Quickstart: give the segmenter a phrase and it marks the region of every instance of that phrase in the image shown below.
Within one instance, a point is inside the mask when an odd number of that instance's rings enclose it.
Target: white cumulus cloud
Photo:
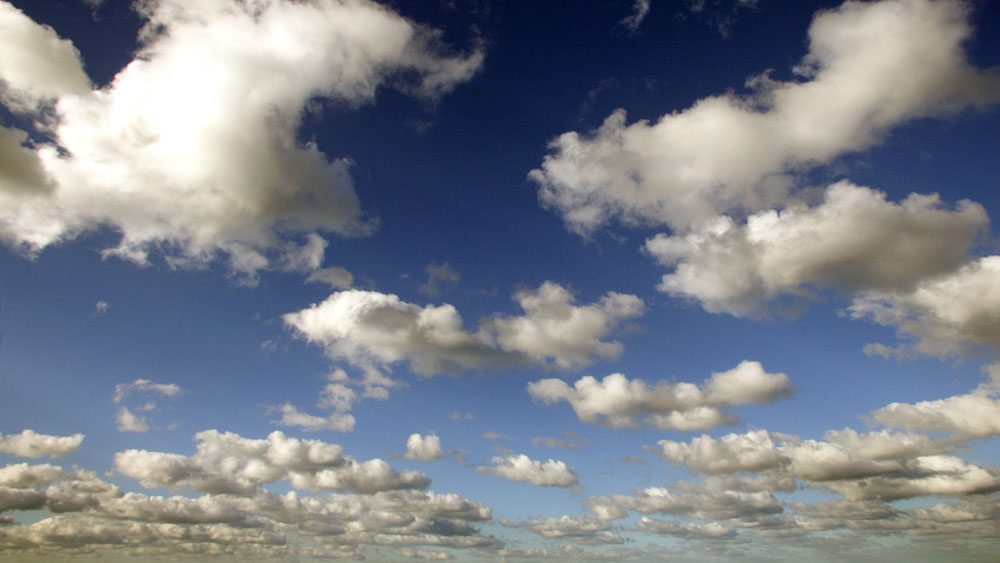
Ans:
[[[568,487],[578,483],[578,477],[574,470],[564,462],[551,459],[544,462],[531,459],[527,456],[522,454],[514,454],[507,456],[493,456],[492,461],[492,466],[483,465],[476,468],[478,472],[492,475],[506,479],[532,484],[537,486],[560,487]]]
[[[76,451],[84,439],[84,435],[79,433],[69,436],[56,436],[37,433],[29,429],[25,429],[21,433],[4,435],[0,432],[0,451],[18,456],[36,458],[44,456],[55,457],[60,457],[68,455]]]

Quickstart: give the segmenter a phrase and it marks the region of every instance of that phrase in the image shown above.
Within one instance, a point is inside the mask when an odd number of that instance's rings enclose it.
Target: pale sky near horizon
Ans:
[[[0,0],[0,560],[293,560],[622,561],[992,561],[1000,531],[1000,258],[990,218],[1000,214],[1000,4],[983,0],[778,1],[774,0],[440,1],[306,0]]]

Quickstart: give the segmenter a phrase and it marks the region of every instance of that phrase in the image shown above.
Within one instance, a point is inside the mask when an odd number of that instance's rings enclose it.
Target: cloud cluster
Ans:
[[[616,428],[634,428],[644,424],[663,429],[690,430],[711,428],[725,424],[733,424],[738,419],[720,409],[725,407],[772,402],[791,393],[792,387],[786,374],[765,372],[760,362],[745,361],[729,371],[715,373],[700,387],[694,384],[662,382],[652,386],[641,380],[630,380],[621,374],[611,374],[600,381],[590,376],[585,376],[575,382],[572,387],[560,379],[551,378],[529,383],[528,392],[536,400],[548,404],[565,401],[570,404],[581,421],[602,424]]]
[[[192,498],[180,496],[163,497],[124,492],[83,470],[70,474],[55,466],[19,464],[0,469],[0,510],[48,510],[56,515],[30,524],[11,524],[0,528],[0,550],[39,548],[47,550],[79,550],[92,554],[106,547],[134,557],[217,555],[284,558],[305,553],[314,557],[361,556],[365,545],[461,547],[496,549],[501,545],[494,539],[481,536],[472,523],[491,520],[490,508],[457,495],[414,490],[377,492],[372,494],[318,495],[303,497],[294,491],[279,495],[259,489],[248,495],[234,495],[218,492]],[[229,445],[253,449],[273,463],[296,467],[323,465],[338,454],[323,444],[272,440],[266,445],[246,441]]]
[[[544,462],[534,460],[523,454],[513,454],[506,456],[495,456],[491,459],[493,466],[484,465],[477,467],[476,471],[506,479],[547,487],[568,487],[578,483],[578,477],[574,470],[564,462],[551,459]]]
[[[524,529],[547,539],[563,539],[575,543],[587,545],[612,544],[624,544],[624,537],[612,530],[616,528],[610,522],[589,516],[581,517],[563,516],[558,518],[541,517],[535,520],[515,523],[501,520],[501,524],[507,527]]]
[[[809,297],[811,288],[833,288],[849,292],[863,291],[907,292],[923,279],[953,272],[969,260],[967,251],[988,226],[987,212],[978,204],[962,200],[954,211],[943,208],[938,197],[913,194],[898,204],[886,201],[885,194],[843,180],[826,188],[818,205],[793,204],[780,211],[762,211],[748,217],[742,225],[724,215],[703,228],[680,235],[658,235],[646,241],[645,251],[673,271],[664,276],[658,289],[674,295],[697,300],[707,311],[728,313],[738,316],[759,316],[765,313],[769,302],[783,295]]]
[[[588,364],[594,356],[612,358],[621,353],[622,344],[606,339],[622,321],[642,314],[645,305],[638,297],[610,292],[597,303],[577,306],[570,291],[555,283],[546,281],[538,289],[518,292],[515,298],[526,313],[520,316],[496,315],[483,321],[477,333],[467,331],[457,310],[450,304],[421,306],[400,300],[397,296],[371,291],[351,290],[334,293],[323,302],[283,316],[284,323],[304,339],[323,346],[330,358],[346,361],[370,374],[386,369],[395,363],[408,362],[411,371],[426,375],[511,366],[528,362],[565,368]]]
[[[482,65],[482,50],[460,55],[441,43],[439,32],[412,22],[375,2],[263,0],[251,3],[228,0],[193,4],[177,0],[156,0],[137,3],[137,13],[145,22],[135,57],[105,88],[92,87],[75,48],[7,3],[0,4],[0,25],[8,40],[0,70],[5,106],[39,120],[41,130],[30,135],[9,127],[0,131],[0,161],[18,163],[0,178],[0,239],[28,254],[105,225],[121,233],[121,243],[105,253],[144,264],[152,250],[161,251],[173,267],[200,265],[224,254],[234,274],[251,283],[261,268],[276,267],[300,272],[318,269],[327,243],[317,233],[366,234],[374,225],[364,218],[351,179],[349,158],[334,159],[296,137],[302,120],[313,99],[335,100],[354,107],[371,100],[379,86],[389,86],[411,95],[435,100],[472,76]]]
[[[250,496],[259,491],[262,485],[285,479],[295,488],[309,490],[330,490],[371,494],[382,491],[426,488],[431,482],[424,474],[414,471],[396,471],[380,458],[362,462],[344,455],[340,446],[319,441],[291,438],[278,431],[273,432],[265,439],[247,439],[233,433],[208,430],[196,434],[197,453],[191,456],[142,450],[126,450],[115,455],[115,470],[137,480],[144,486],[176,489],[188,487],[203,493]]]
[[[51,457],[62,457],[77,451],[85,436],[79,433],[71,436],[56,436],[37,433],[29,429],[25,429],[21,433],[13,435],[9,434],[5,436],[0,432],[0,452],[12,454],[17,456],[35,458],[46,456]]]
[[[961,44],[970,36],[966,7],[962,3],[924,0],[885,0],[868,3],[849,2],[816,16],[809,30],[809,52],[795,69],[799,81],[777,81],[764,74],[747,81],[752,93],[743,97],[732,94],[703,98],[686,110],[666,115],[653,124],[643,120],[626,126],[625,110],[616,110],[591,136],[568,131],[553,141],[541,167],[528,175],[538,186],[541,203],[560,212],[571,230],[587,234],[612,220],[665,224],[678,232],[705,225],[723,212],[761,210],[786,201],[797,171],[876,144],[889,129],[915,117],[941,115],[994,102],[1000,91],[1000,74],[976,69],[968,63]]]

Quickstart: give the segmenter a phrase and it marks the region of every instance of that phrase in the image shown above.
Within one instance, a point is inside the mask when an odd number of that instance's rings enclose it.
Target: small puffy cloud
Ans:
[[[137,416],[124,406],[119,409],[116,419],[118,426],[118,430],[124,432],[136,432],[141,433],[148,432],[150,429],[148,422],[145,418]]]
[[[326,417],[317,416],[302,412],[289,402],[273,408],[281,413],[281,418],[274,423],[280,426],[299,427],[312,432],[323,430],[328,430],[342,432],[350,432],[354,429],[356,421],[353,415],[336,412],[331,413]]]
[[[308,283],[323,283],[335,289],[349,289],[353,284],[353,275],[347,270],[341,267],[329,267],[315,270],[308,275],[305,281]]]
[[[549,404],[564,401],[569,402],[581,421],[592,423],[598,423],[618,428],[637,427],[642,423],[662,429],[693,430],[734,423],[736,418],[721,411],[720,407],[771,402],[791,393],[791,383],[784,373],[766,373],[759,362],[744,361],[731,370],[713,374],[702,387],[689,383],[661,382],[652,386],[641,380],[628,380],[623,374],[611,374],[600,381],[590,376],[581,377],[572,387],[560,379],[551,378],[529,383],[528,392],[536,400]]]
[[[461,277],[459,273],[446,262],[442,264],[432,263],[425,268],[425,272],[428,276],[425,284],[419,288],[419,292],[432,296],[440,296],[448,290],[454,287],[459,282]]]
[[[102,315],[107,313],[109,306],[108,302],[100,300],[95,303],[94,314],[97,315]]]
[[[420,306],[400,300],[396,295],[357,290],[336,292],[321,303],[282,317],[285,324],[308,341],[323,346],[330,358],[347,361],[370,374],[395,363],[407,361],[411,370],[424,375],[503,367],[530,362],[566,368],[588,364],[593,357],[616,357],[623,347],[619,342],[604,340],[620,321],[643,313],[643,302],[635,296],[609,293],[596,304],[576,306],[566,288],[546,281],[538,290],[519,292],[516,297],[526,314],[522,316],[494,316],[484,321],[476,333],[466,331],[458,311],[450,304]]]
[[[129,396],[136,393],[154,393],[163,395],[169,397],[174,397],[183,392],[177,384],[169,384],[155,383],[145,379],[137,379],[130,383],[123,383],[115,385],[115,391],[113,397],[114,403],[119,403]]]
[[[917,353],[942,357],[967,355],[979,347],[985,347],[995,352],[1000,350],[1000,256],[988,256],[967,264],[954,272],[926,279],[910,290],[894,291],[872,291],[856,297],[849,309],[853,318],[867,318],[877,324],[895,328],[904,344],[900,350],[894,350],[884,346],[876,346],[866,349],[874,353],[906,353],[911,350]]]
[[[414,23],[374,1],[351,2],[264,0],[248,3],[231,0],[192,3],[179,0],[142,1],[136,11],[143,23],[134,60],[101,89],[92,89],[77,51],[47,27],[37,24],[7,3],[0,4],[0,26],[6,39],[0,77],[4,84],[2,99],[8,108],[39,120],[41,130],[35,145],[25,145],[22,132],[7,130],[0,136],[0,156],[27,156],[10,183],[6,173],[0,186],[0,239],[29,255],[93,229],[107,226],[121,233],[120,244],[104,253],[145,265],[152,250],[162,252],[171,267],[199,267],[219,256],[227,257],[231,273],[246,283],[255,283],[258,270],[273,267],[302,272],[319,267],[326,242],[319,234],[364,235],[375,225],[364,217],[351,179],[349,158],[332,158],[297,136],[308,105],[317,99],[336,100],[351,108],[372,100],[378,87],[389,86],[407,94],[434,101],[474,75],[482,65],[484,52],[457,53],[442,43],[439,31]]]
[[[514,454],[507,456],[493,456],[492,461],[492,466],[483,465],[476,468],[477,472],[488,474],[507,479],[542,486],[568,487],[578,483],[578,478],[574,470],[566,465],[565,462],[550,459],[545,462],[534,460],[523,454]]]
[[[888,291],[909,289],[923,279],[956,270],[968,260],[967,250],[988,226],[987,214],[980,205],[963,199],[954,211],[942,207],[938,196],[913,194],[898,204],[886,201],[885,194],[843,180],[826,188],[821,204],[811,207],[801,204],[790,205],[781,211],[763,211],[749,216],[741,226],[728,217],[720,217],[697,230],[679,236],[658,235],[646,241],[645,250],[673,272],[663,276],[659,289],[672,295],[695,299],[709,312],[723,312],[739,316],[761,316],[767,312],[767,303],[784,295],[807,298],[812,288],[832,288],[852,292],[867,290]]]
[[[936,2],[929,0],[885,0],[878,2],[846,2],[838,8],[818,13],[809,28],[809,51],[795,70],[799,80],[783,82],[762,74],[747,81],[752,92],[743,97],[732,93],[699,99],[691,108],[664,115],[653,123],[643,120],[627,125],[625,110],[617,110],[592,134],[567,132],[552,141],[540,168],[531,171],[528,177],[538,185],[541,203],[561,213],[570,230],[586,234],[617,218],[627,223],[665,224],[678,233],[697,227],[729,211],[757,211],[785,202],[796,173],[877,144],[890,129],[918,117],[946,115],[970,106],[984,107],[1000,98],[1000,75],[971,67],[961,46],[972,34],[966,5],[959,2]]]
[[[69,436],[57,436],[40,434],[26,428],[19,434],[9,434],[5,436],[0,432],[0,452],[12,454],[17,456],[35,458],[44,456],[55,457],[60,457],[68,455],[76,451],[84,439],[84,435],[79,433]]]
[[[450,419],[454,421],[465,420],[474,420],[475,416],[470,412],[463,414],[457,411],[453,411],[448,414]]]
[[[616,359],[624,349],[620,342],[604,340],[621,321],[642,315],[645,307],[643,301],[636,296],[610,292],[597,303],[580,306],[575,305],[573,295],[565,288],[553,282],[545,282],[536,290],[522,290],[514,296],[526,314],[518,317],[495,317],[489,324],[496,333],[496,339],[502,349],[520,353],[541,364],[551,358],[557,368],[572,368],[589,364],[593,356]]]
[[[443,455],[442,449],[439,437],[433,434],[422,435],[418,433],[414,433],[408,437],[406,445],[406,450],[403,456],[405,459],[424,461],[432,461],[440,459]]]

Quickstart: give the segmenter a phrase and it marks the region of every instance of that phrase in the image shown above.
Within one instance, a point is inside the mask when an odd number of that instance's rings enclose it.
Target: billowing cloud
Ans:
[[[436,99],[476,73],[484,60],[481,50],[459,55],[441,43],[439,32],[412,22],[375,2],[261,0],[250,4],[230,0],[195,4],[178,0],[155,0],[136,4],[144,25],[134,60],[104,88],[92,89],[77,51],[49,28],[35,23],[7,3],[0,4],[0,25],[8,39],[0,74],[5,86],[2,99],[9,109],[37,117],[40,105],[51,108],[42,122],[44,140],[28,141],[21,131],[5,129],[0,137],[0,158],[23,160],[13,175],[5,173],[0,189],[0,239],[28,254],[105,225],[121,233],[120,244],[104,253],[144,264],[151,250],[160,250],[173,268],[206,263],[221,254],[227,257],[233,274],[252,284],[259,269],[271,267],[302,271],[319,267],[326,242],[317,232],[358,235],[370,232],[374,223],[364,218],[351,180],[349,158],[332,158],[296,137],[308,103],[315,99],[338,100],[352,107],[371,100],[380,86],[389,86],[418,97]]]
[[[437,435],[433,434],[422,435],[418,433],[414,433],[408,437],[406,445],[406,450],[403,457],[407,459],[423,461],[433,461],[439,459],[443,456],[443,451],[441,446],[440,439]]]
[[[79,433],[71,436],[56,436],[37,433],[29,429],[25,429],[20,434],[6,435],[0,434],[0,452],[12,454],[17,456],[35,458],[44,456],[55,457],[60,457],[68,455],[76,451],[84,439],[84,435]]]
[[[815,16],[809,31],[809,52],[794,70],[800,80],[779,82],[765,74],[748,80],[751,93],[743,97],[731,94],[703,98],[686,110],[662,116],[654,123],[643,120],[627,125],[625,110],[617,110],[591,135],[568,131],[554,140],[541,166],[528,175],[538,186],[541,203],[561,213],[570,230],[588,234],[611,220],[663,224],[678,232],[703,226],[721,213],[742,210],[753,212],[784,202],[795,182],[792,176],[799,171],[876,144],[891,128],[917,117],[945,115],[970,106],[982,107],[998,99],[1000,75],[971,67],[961,46],[971,33],[965,4],[924,0],[884,0],[880,2],[849,2]]]
[[[281,432],[273,432],[265,439],[248,439],[235,434],[208,430],[196,434],[197,453],[191,456],[142,450],[126,450],[115,455],[115,467],[118,472],[136,479],[146,487],[192,488],[205,493],[251,496],[260,490],[261,485],[287,479],[296,489],[317,490],[330,490],[370,494],[386,490],[427,488],[431,480],[417,471],[397,472],[380,458],[362,462],[342,454],[341,446],[314,440],[301,440],[287,437]]]
[[[968,354],[983,346],[995,352],[1000,350],[1000,256],[988,256],[972,262],[951,273],[926,279],[908,291],[872,291],[856,297],[849,309],[852,317],[869,319],[878,324],[895,328],[904,342],[898,349],[879,344],[869,346],[865,350],[878,354],[906,354],[912,352],[942,357]]]
[[[600,381],[590,376],[585,376],[575,382],[572,387],[560,379],[551,378],[529,383],[528,392],[536,400],[549,404],[565,401],[570,404],[581,421],[602,424],[618,428],[633,428],[645,423],[661,429],[691,430],[710,428],[735,422],[737,418],[724,412],[720,408],[746,404],[763,404],[791,394],[791,384],[785,373],[767,373],[759,362],[745,361],[729,371],[715,373],[700,387],[694,384],[662,382],[652,386],[641,380],[630,380],[621,374],[611,374]]]
[[[675,236],[661,234],[646,241],[646,250],[662,264],[674,270],[664,276],[659,288],[672,295],[695,299],[709,312],[724,312],[739,316],[758,316],[766,312],[767,303],[781,296],[809,297],[811,290],[832,287],[842,291],[906,291],[928,277],[952,272],[969,260],[967,251],[988,226],[987,212],[978,204],[962,200],[954,211],[943,208],[938,197],[913,194],[898,204],[886,201],[884,194],[843,180],[826,188],[820,205],[793,204],[780,211],[763,211],[749,216],[742,225],[723,215],[697,231]]]
[[[522,454],[513,454],[508,456],[493,456],[492,461],[492,466],[483,465],[476,468],[478,472],[492,475],[506,479],[542,486],[568,487],[578,483],[578,477],[574,470],[564,462],[551,459],[544,462],[533,460]]]
[[[592,357],[617,358],[624,349],[620,342],[604,340],[621,321],[642,315],[645,307],[642,300],[633,295],[610,292],[597,303],[579,306],[574,304],[574,296],[565,288],[551,281],[543,283],[537,290],[522,290],[514,296],[526,315],[514,317],[496,317],[489,323],[496,332],[496,339],[502,349],[522,354],[537,362],[546,362],[550,357],[557,368],[570,368],[589,364]]]
[[[519,292],[516,297],[526,314],[521,316],[495,316],[485,320],[476,333],[466,331],[458,311],[449,304],[420,306],[402,301],[395,295],[359,290],[336,292],[321,303],[283,317],[285,324],[309,341],[323,346],[331,358],[346,361],[369,372],[383,369],[397,362],[408,362],[411,370],[424,375],[509,366],[527,362],[550,363],[563,368],[584,365],[594,357],[615,357],[621,352],[622,344],[605,339],[622,320],[640,315],[645,307],[638,297],[610,292],[595,304],[577,306],[568,290],[552,282],[546,282],[537,289]]]

